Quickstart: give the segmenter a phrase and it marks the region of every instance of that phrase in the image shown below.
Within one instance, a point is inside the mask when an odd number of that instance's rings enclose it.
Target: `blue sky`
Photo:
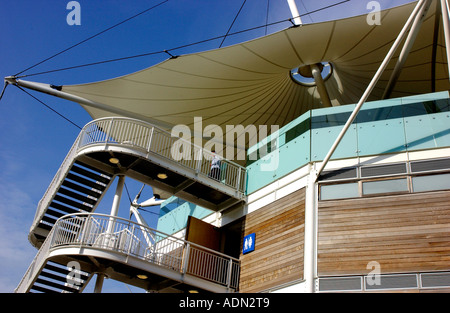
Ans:
[[[28,242],[27,235],[35,214],[37,205],[77,136],[80,130],[15,87],[9,86],[0,104],[0,239],[0,293],[13,292],[37,252]],[[70,26],[65,20],[70,11],[66,9],[67,0],[6,0],[0,2],[0,78],[13,75],[101,31],[163,1],[161,0],[79,0],[81,7],[81,25]],[[31,74],[94,62],[165,50],[226,34],[244,0],[171,0],[142,15],[72,49],[24,73]],[[150,66],[166,59],[168,55],[162,54],[102,65],[27,77],[22,79],[60,85],[92,82],[127,74]],[[235,32],[265,24],[267,17],[269,23],[284,20],[291,17],[286,0],[247,0],[230,32]],[[309,23],[367,13],[367,0],[352,0],[339,6],[302,17],[304,23]],[[81,127],[92,119],[78,104],[37,93],[31,92],[36,97]],[[255,38],[290,26],[289,22],[229,37],[223,42],[224,46]],[[337,0],[296,0],[300,14],[310,12],[341,1]],[[222,39],[186,48],[172,51],[173,54],[183,54],[218,48]],[[134,288],[105,280],[104,292],[137,292]],[[109,213],[114,185],[96,212]],[[382,9],[412,1],[410,0],[380,0]],[[126,181],[132,199],[142,184]],[[120,215],[128,216],[128,197],[124,192]],[[143,213],[150,225],[156,224],[155,214]],[[147,186],[141,199],[151,196],[151,189]],[[267,16],[267,3],[270,11]]]

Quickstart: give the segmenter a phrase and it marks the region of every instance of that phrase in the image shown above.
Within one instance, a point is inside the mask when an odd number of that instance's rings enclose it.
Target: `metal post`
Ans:
[[[97,273],[97,277],[94,289],[94,293],[101,293],[102,291],[103,284],[105,276],[105,275],[101,273]]]
[[[306,187],[305,202],[304,245],[304,269],[305,291],[312,294],[315,290],[316,266],[316,239],[315,241],[316,233],[316,193],[315,191],[316,187],[316,173],[313,165],[310,165],[310,173]]]
[[[4,77],[5,82],[9,84],[15,85],[47,94],[64,99],[87,106],[112,113],[116,115],[121,116],[132,118],[148,122],[154,125],[167,129],[171,129],[174,125],[149,117],[129,111],[118,108],[97,102],[93,101],[62,91],[53,88],[48,84],[34,82],[17,79],[15,76]]]
[[[89,215],[84,218],[84,224],[82,228],[80,240],[80,249],[85,243],[85,239],[86,241],[87,234],[86,234],[89,229],[90,232],[90,224],[91,216]]]
[[[231,287],[232,272],[233,268],[233,261],[230,257],[228,266],[227,281],[227,288],[230,289]]]
[[[397,81],[403,67],[406,61],[413,46],[423,23],[425,17],[431,4],[432,0],[426,0],[426,4],[424,5],[419,13],[420,18],[417,18],[414,23],[405,42],[404,46],[400,54],[396,65],[391,76],[384,93],[382,99],[389,98],[392,91]]]
[[[182,268],[182,274],[186,274],[187,270],[188,270],[190,251],[190,243],[187,243],[185,249],[184,253],[185,252]]]
[[[449,9],[449,5],[447,1],[448,0],[441,0],[441,7],[443,23],[443,27],[444,31],[446,48],[447,57],[447,61],[449,74],[450,76],[450,27],[449,14],[450,16]]]
[[[121,198],[123,192],[123,188],[125,183],[125,176],[123,175],[119,175],[118,183],[116,189],[116,191],[114,197],[110,215],[111,217],[108,226],[107,233],[110,234],[113,232],[114,226],[114,218],[118,216],[118,212],[120,204]]]
[[[203,159],[203,148],[199,148],[198,153],[196,157],[197,162],[196,167],[196,174],[199,174],[201,172],[201,168]]]
[[[153,137],[155,127],[153,127],[152,126],[151,131],[149,138],[147,152],[151,152],[151,148]]]
[[[302,21],[296,5],[295,0],[287,0],[289,7],[291,11],[291,13],[293,17],[293,21],[294,25],[298,26],[302,25]]]
[[[238,170],[237,178],[236,187],[236,191],[239,192],[240,192],[240,188],[241,172],[241,167],[239,167]],[[228,171],[228,166],[227,169]]]
[[[417,18],[418,14],[424,5],[428,0],[419,0],[419,1],[400,33],[375,75],[349,118],[344,127],[333,144],[321,165],[320,169],[317,172],[316,181],[320,175],[325,167],[349,128],[355,119],[360,110],[362,106],[367,100],[370,94],[376,85],[384,71],[387,67],[395,52],[400,45],[415,19]]]
[[[332,107],[332,106],[328,92],[326,88],[324,80],[322,76],[321,70],[317,64],[312,64],[311,66],[310,64],[312,74],[314,78],[317,88],[323,104],[326,107]]]

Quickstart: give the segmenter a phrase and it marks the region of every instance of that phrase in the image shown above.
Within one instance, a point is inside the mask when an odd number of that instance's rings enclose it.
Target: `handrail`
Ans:
[[[108,117],[92,121],[85,125],[69,151],[38,205],[33,224],[30,229],[30,234],[38,225],[45,211],[52,199],[59,185],[64,181],[65,177],[77,154],[85,148],[97,144],[130,146],[144,151],[148,154],[154,154],[192,170],[197,174],[214,180],[220,184],[232,188],[241,196],[245,193],[247,175],[246,168],[229,160],[221,158],[221,170],[220,177],[215,178],[211,176],[211,160],[215,154],[181,138],[172,136],[171,133],[150,124],[146,122],[135,119],[120,117]],[[182,158],[173,151],[177,144],[182,143],[190,147],[189,151],[184,153]]]
[[[214,157],[213,153],[184,139],[174,136],[169,132],[141,120],[122,117],[107,117],[92,121],[84,126],[80,134],[78,150],[93,144],[126,145],[142,149],[148,153],[152,153],[195,171],[199,174],[207,177],[211,177],[211,161]],[[246,179],[246,168],[236,163],[220,157],[221,163],[221,170],[220,177],[214,179],[224,185],[231,187],[241,193],[245,193]],[[178,145],[183,145],[184,149],[181,153]]]
[[[199,245],[164,233],[123,218],[100,214],[77,213],[61,217],[55,224],[52,231],[51,241],[48,247],[49,251],[63,247],[71,246],[95,248],[126,254],[175,271],[184,274],[189,274],[227,287],[236,290],[238,286],[240,263],[238,259]],[[147,244],[146,238],[156,238],[151,246]],[[112,229],[108,233],[107,229]]]
[[[38,272],[43,265],[48,255],[48,252],[50,248],[52,234],[54,230],[52,230],[38,251],[35,257],[28,268],[22,279],[16,288],[14,293],[19,293],[26,292],[27,287],[31,281],[33,281]]]
[[[40,221],[42,216],[45,209],[49,204],[54,196],[54,192],[50,192],[61,184],[64,179],[64,175],[66,174],[70,167],[77,152],[77,147],[80,139],[80,135],[79,135],[72,146],[52,180],[40,201],[39,201],[34,219],[33,225],[31,227],[31,231]]]

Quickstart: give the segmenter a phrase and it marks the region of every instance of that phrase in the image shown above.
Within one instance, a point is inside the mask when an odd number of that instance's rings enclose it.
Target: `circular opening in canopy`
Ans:
[[[316,83],[312,71],[311,65],[303,65],[295,68],[290,71],[290,75],[293,81],[299,84],[310,87],[316,85]],[[333,65],[329,62],[316,63],[321,73],[322,79],[325,81],[330,78],[333,72]]]

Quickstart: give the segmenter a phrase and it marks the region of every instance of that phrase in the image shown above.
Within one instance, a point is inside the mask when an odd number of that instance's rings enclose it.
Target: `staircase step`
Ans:
[[[59,203],[53,202],[52,202],[49,206],[66,213],[67,214],[73,214],[80,213],[80,211],[63,205]]]
[[[56,211],[51,208],[48,208],[46,212],[46,216],[52,217],[56,217],[54,218],[58,219],[63,216],[67,214],[60,212]]]
[[[33,285],[31,289],[32,290],[33,290],[45,293],[58,293],[57,291],[50,289],[40,286]]]
[[[74,172],[81,175],[94,180],[94,181],[98,181],[104,183],[104,184],[108,184],[110,180],[108,178],[100,176],[100,175],[90,171],[84,169],[75,165],[73,165],[71,169],[71,172]]]
[[[66,267],[60,267],[53,265],[52,264],[50,261],[49,263],[47,263],[44,269],[59,273],[64,275],[68,275],[70,272],[70,270]],[[89,278],[89,274],[87,275],[82,274],[85,272],[80,272],[80,277],[81,279],[86,280]],[[58,263],[53,263],[55,264],[57,264]],[[58,265],[62,266],[61,264]]]
[[[101,170],[97,168],[82,162],[78,160],[73,164],[75,164],[91,170],[97,173],[99,173],[99,175],[103,175],[111,178],[111,174],[108,174],[108,173]]]
[[[43,229],[46,230],[50,231],[52,229],[53,225],[43,224],[45,223],[40,222],[38,226],[38,227]]]
[[[98,192],[87,188],[74,183],[69,181],[65,180],[62,185],[66,187],[84,194],[89,195],[93,197],[98,198],[102,195]]]
[[[76,182],[82,184],[80,185],[88,186],[95,189],[103,192],[106,188],[107,187],[103,185],[84,178],[80,176],[76,175],[72,173],[69,173],[66,178]]]
[[[77,277],[79,278],[81,285],[79,286],[72,286],[67,282],[68,276],[72,270],[61,264],[49,261],[44,267],[37,278],[33,285],[30,289],[30,292],[36,291],[40,292],[49,293],[60,293],[62,292],[79,293],[80,291],[88,281],[90,274],[82,271],[77,271]]]
[[[47,215],[43,217],[42,220],[43,221],[44,221],[50,224],[54,225],[56,223],[57,219],[50,217],[52,216],[47,216]]]
[[[67,282],[67,275],[63,277],[52,273],[46,272],[45,269],[40,274],[40,276],[46,277],[57,281],[64,282],[64,283]]]
[[[54,200],[55,201],[62,202],[62,203],[70,206],[84,211],[88,211],[88,212],[92,211],[92,206],[89,206],[84,204],[67,198],[60,195],[55,195]]]
[[[36,281],[36,283],[40,283],[39,284],[51,287],[58,289],[62,291],[66,291],[74,293],[78,293],[79,292],[78,289],[75,289],[71,287],[63,285],[50,281],[40,278],[39,277]]]
[[[95,199],[89,198],[84,195],[77,193],[65,188],[66,187],[60,187],[60,190],[59,188],[58,193],[72,198],[88,204],[95,205],[97,201]]]

